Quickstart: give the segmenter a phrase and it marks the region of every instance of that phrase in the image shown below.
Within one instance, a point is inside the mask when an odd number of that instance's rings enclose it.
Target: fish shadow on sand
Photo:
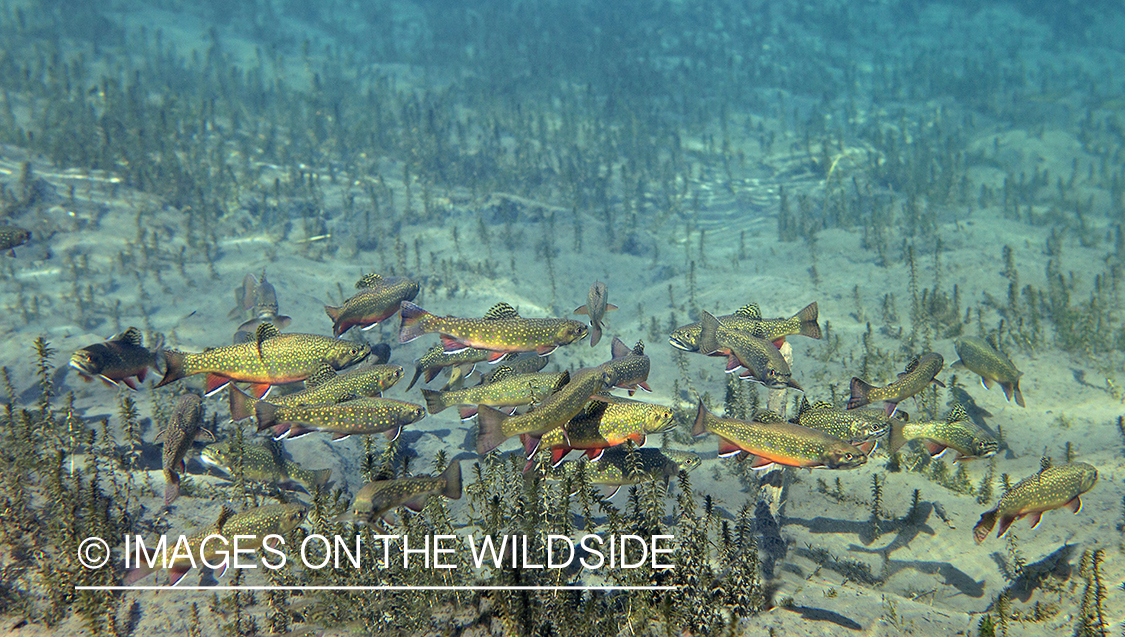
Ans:
[[[1070,560],[1074,552],[1076,544],[1066,544],[1036,562],[1024,565],[1017,574],[1011,571],[1011,567],[1004,555],[998,552],[991,555],[1011,583],[1005,591],[1010,598],[1015,598],[1024,603],[1028,602],[1035,590],[1050,576],[1063,582],[1069,579],[1074,570]]]
[[[956,589],[961,593],[972,598],[981,598],[984,594],[985,586],[983,581],[976,581],[966,573],[948,563],[944,562],[913,560],[887,560],[884,565],[882,579],[887,580],[900,571],[908,568],[924,574],[940,576],[942,580],[942,584]]]
[[[830,622],[851,630],[862,630],[862,625],[847,617],[835,612],[823,609],[804,606],[790,606],[785,609],[800,614],[803,619],[811,621],[825,621]]]

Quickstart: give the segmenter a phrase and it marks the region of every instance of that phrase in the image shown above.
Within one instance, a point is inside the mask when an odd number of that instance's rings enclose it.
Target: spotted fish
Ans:
[[[704,312],[699,340],[699,351],[707,355],[729,355],[727,373],[735,371],[740,365],[748,370],[750,376],[771,388],[781,389],[788,387],[802,389],[792,378],[791,369],[778,348],[769,340],[733,330],[719,323],[718,319],[709,313]]]
[[[478,408],[478,422],[477,451],[482,456],[495,449],[508,438],[521,434],[528,434],[536,440],[549,431],[565,424],[582,410],[591,397],[607,389],[606,373],[599,367],[579,369],[572,373],[564,372],[559,388],[534,409],[525,413],[510,417],[490,407],[482,405]]]
[[[277,437],[295,438],[316,431],[332,434],[332,440],[342,440],[352,435],[384,433],[388,439],[395,440],[404,426],[421,420],[425,414],[424,408],[416,404],[381,398],[357,398],[345,402],[329,405],[278,405],[259,400],[255,407],[259,431],[270,428]]]
[[[194,394],[186,394],[179,399],[174,408],[167,426],[158,436],[163,438],[162,466],[166,484],[164,502],[165,506],[169,506],[179,497],[181,477],[186,472],[185,457],[195,439],[201,435],[207,435],[213,442],[214,434],[202,427],[203,421],[202,403],[200,397]]]
[[[611,346],[612,359],[601,365],[602,369],[606,371],[607,381],[612,387],[627,389],[631,397],[638,387],[647,392],[652,392],[647,382],[651,364],[649,357],[644,353],[644,344],[639,340],[631,351],[620,339],[615,337]]]
[[[15,256],[14,248],[21,246],[29,240],[31,236],[30,231],[16,226],[0,224],[0,252],[5,252],[10,256]]]
[[[811,403],[803,398],[795,422],[801,426],[819,430],[838,437],[855,445],[869,455],[876,447],[876,439],[885,433],[889,420],[883,410],[844,410],[824,401]]]
[[[589,290],[586,304],[577,308],[573,313],[577,315],[589,315],[590,321],[591,347],[596,346],[602,336],[602,321],[606,312],[619,309],[616,305],[607,303],[608,293],[607,286],[602,282],[596,280]]]
[[[393,520],[389,519],[390,512],[402,505],[415,512],[420,512],[431,496],[440,495],[449,499],[460,499],[462,494],[462,477],[460,463],[453,461],[439,476],[425,476],[380,480],[368,483],[358,492],[349,511],[338,518],[338,521],[349,521],[359,523],[371,523],[380,518],[387,524],[393,524]]]
[[[284,451],[279,442],[268,439],[266,444],[245,443],[241,450],[241,469],[243,477],[248,481],[289,487],[300,484],[307,492],[311,493],[328,483],[331,477],[331,469],[307,470],[291,460],[285,458]],[[206,446],[201,453],[200,459],[203,464],[219,469],[233,479],[238,471],[236,464],[239,460],[232,439]]]
[[[164,338],[158,334],[151,348],[143,347],[143,335],[137,327],[130,327],[124,332],[104,342],[91,345],[78,350],[71,357],[69,366],[79,372],[86,381],[98,378],[110,385],[117,386],[120,382],[134,391],[137,387],[132,378],[136,378],[138,382],[143,382],[150,367],[155,369]]]
[[[359,291],[340,306],[325,306],[325,312],[334,321],[333,332],[334,336],[339,336],[352,327],[357,326],[367,330],[399,311],[401,302],[414,300],[420,290],[417,282],[407,277],[383,277],[373,273],[363,277],[354,285]]]
[[[440,333],[445,352],[455,352],[469,347],[493,351],[489,361],[498,361],[510,352],[534,351],[545,357],[561,345],[567,345],[583,338],[589,329],[585,324],[575,320],[548,318],[523,318],[507,303],[499,303],[489,310],[483,318],[438,317],[405,300],[401,306],[402,321],[399,341],[406,344],[427,333]]]
[[[935,378],[944,366],[944,359],[939,353],[927,353],[910,361],[904,372],[899,374],[897,380],[884,387],[875,387],[854,376],[851,382],[851,396],[848,402],[848,410],[879,401],[884,401],[888,415],[893,416],[898,403],[921,392],[932,382],[944,388],[943,383]]]
[[[700,400],[693,430],[695,437],[712,432],[720,437],[719,457],[737,456],[741,459],[752,458],[752,469],[766,469],[775,463],[785,466],[812,468],[851,469],[864,464],[868,458],[863,451],[833,435],[787,422],[772,412],[762,412],[750,421],[719,417],[709,412]]]
[[[305,380],[326,363],[339,370],[363,360],[370,352],[369,346],[330,337],[310,334],[280,334],[275,326],[268,323],[258,325],[255,342],[212,348],[200,353],[187,353],[171,350],[163,350],[166,367],[165,376],[155,387],[160,387],[190,375],[201,373],[207,374],[206,392],[209,396],[233,380],[254,384],[254,395],[261,398],[272,385]]]
[[[404,370],[398,365],[380,365],[351,369],[338,373],[328,363],[322,363],[312,375],[305,380],[305,389],[300,391],[271,398],[271,402],[281,405],[335,404],[362,397],[377,397],[398,382]],[[252,417],[258,399],[243,392],[231,384],[229,389],[231,420],[237,421]]]
[[[1079,497],[1093,488],[1097,481],[1098,475],[1096,468],[1087,463],[1068,463],[1043,469],[1036,474],[1021,481],[1001,496],[995,508],[984,513],[973,530],[975,541],[980,545],[1000,519],[997,537],[1003,537],[1012,523],[1021,518],[1029,517],[1033,529],[1039,524],[1042,513],[1065,506],[1076,514],[1080,512],[1082,504]]]
[[[950,449],[957,453],[956,461],[992,456],[998,450],[998,441],[985,431],[973,423],[963,407],[957,404],[949,412],[944,420],[912,422],[893,421],[889,443],[889,452],[893,453],[903,446],[908,440],[918,440],[922,441],[930,455],[936,458]]]
[[[1025,407],[1025,401],[1019,387],[1019,380],[1022,375],[1007,356],[995,347],[994,343],[979,337],[968,336],[955,340],[955,348],[960,359],[951,366],[960,369],[967,369],[979,375],[984,386],[991,389],[993,382],[1000,384],[1007,399],[1011,402],[1013,395],[1018,406]]]
[[[506,367],[487,383],[454,391],[443,392],[426,389],[421,390],[430,414],[437,414],[449,407],[457,405],[463,406],[459,411],[462,420],[468,420],[477,414],[477,405],[487,405],[491,407],[516,407],[540,402],[559,388],[564,374],[539,372],[530,374],[518,374]]]
[[[718,317],[719,322],[732,330],[774,342],[775,346],[780,347],[788,335],[800,335],[818,339],[822,336],[818,321],[818,305],[814,301],[789,319],[762,319],[758,304],[747,304],[732,314]],[[695,322],[675,329],[670,336],[670,342],[674,347],[691,352],[699,351],[698,341],[702,328],[702,322]]]
[[[453,367],[455,371],[451,375],[448,385],[452,386],[461,378],[471,373],[476,363],[489,360],[493,353],[487,350],[471,348],[467,348],[453,353],[446,353],[442,345],[434,345],[423,356],[415,360],[415,373],[406,390],[412,389],[419,377],[424,376],[423,383],[430,383],[444,368]],[[456,375],[457,379],[452,378]]]
[[[673,424],[673,412],[669,407],[602,394],[599,399],[589,401],[581,412],[572,418],[565,426],[546,432],[538,443],[525,433],[521,438],[526,447],[531,446],[545,447],[551,450],[551,465],[558,465],[572,449],[583,450],[592,461],[598,459],[606,449],[631,441],[638,446],[644,445],[648,434],[667,431]],[[529,451],[529,462],[525,470],[530,469],[536,448]]]
[[[170,561],[168,565],[168,584],[175,585],[193,568],[206,568],[206,564],[221,564],[219,578],[223,576],[233,559],[232,553],[235,536],[239,536],[237,548],[254,550],[263,546],[270,535],[285,535],[304,522],[307,510],[304,505],[297,503],[284,504],[267,504],[236,513],[224,506],[215,523],[201,529],[187,538],[188,553],[176,552],[169,546],[167,554]],[[146,564],[139,566],[125,575],[124,584],[132,585],[157,569]],[[213,535],[223,537],[227,542],[214,539],[204,543],[205,538]]]
[[[694,453],[650,448],[634,448],[632,459],[627,445],[621,445],[606,450],[598,460],[565,463],[548,471],[544,477],[555,480],[572,478],[572,485],[577,485],[576,471],[584,471],[587,483],[604,489],[603,497],[612,498],[621,487],[662,480],[678,475],[681,470],[690,471],[701,464],[700,458]]]

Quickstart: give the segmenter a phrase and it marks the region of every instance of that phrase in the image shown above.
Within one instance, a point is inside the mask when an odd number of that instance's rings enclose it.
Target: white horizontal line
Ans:
[[[74,586],[75,591],[212,591],[339,591],[569,591],[666,591],[677,590],[679,586],[498,586],[442,586],[438,585],[430,586],[391,585],[381,586],[272,586],[266,585],[248,586],[182,586],[166,585],[164,586]]]

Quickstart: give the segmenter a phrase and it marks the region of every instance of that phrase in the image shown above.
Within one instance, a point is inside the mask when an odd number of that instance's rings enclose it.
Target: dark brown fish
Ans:
[[[600,366],[606,373],[607,382],[613,387],[627,389],[631,397],[638,387],[647,392],[652,392],[647,383],[650,367],[650,358],[644,354],[644,344],[640,340],[631,351],[620,338],[615,337],[612,344],[612,359]]]
[[[236,333],[236,343],[249,341],[260,322],[266,322],[271,323],[279,329],[285,329],[292,321],[290,317],[279,314],[279,308],[275,289],[267,280],[263,270],[260,281],[251,274],[247,274],[241,287],[235,289],[236,307],[229,312],[229,317],[233,318],[249,313],[250,318],[239,326]]]
[[[14,248],[24,244],[30,239],[31,233],[27,230],[16,226],[6,225],[0,225],[0,252],[6,252],[10,256],[15,256]]]
[[[115,387],[120,383],[136,390],[136,385],[131,378],[136,377],[138,382],[144,382],[149,367],[156,368],[160,349],[163,345],[163,337],[158,334],[152,348],[144,348],[142,331],[135,327],[130,327],[124,332],[104,342],[85,347],[77,351],[72,355],[69,366],[76,370],[88,381],[98,378]]]
[[[389,524],[394,523],[388,517],[392,510],[400,506],[405,506],[415,512],[420,512],[432,495],[440,495],[450,499],[460,499],[462,492],[462,476],[459,462],[455,461],[450,463],[441,475],[378,480],[367,484],[358,492],[350,511],[340,517],[337,521],[349,521],[359,523],[372,523],[378,518]]]

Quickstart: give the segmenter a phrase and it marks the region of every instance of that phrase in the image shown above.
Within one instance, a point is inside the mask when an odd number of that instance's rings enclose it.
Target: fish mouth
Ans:
[[[87,359],[72,357],[69,363],[69,366],[84,375],[92,377],[97,375],[96,371],[93,368],[91,362]]]
[[[669,339],[669,342],[672,346],[684,351],[693,351],[693,349],[686,344],[681,341],[675,336],[671,336]]]

